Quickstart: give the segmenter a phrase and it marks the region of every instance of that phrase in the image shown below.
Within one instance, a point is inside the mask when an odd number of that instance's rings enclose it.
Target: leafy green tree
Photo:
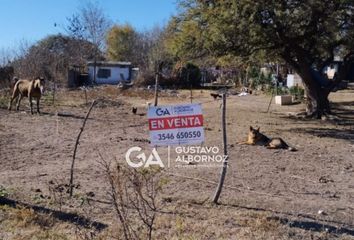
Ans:
[[[114,25],[109,31],[106,38],[107,52],[108,58],[112,60],[119,61],[129,61],[134,62],[134,58],[135,54],[134,53],[137,45],[138,37],[137,33],[131,25],[127,24],[125,25]]]
[[[309,1],[291,0],[261,0],[257,1],[243,0],[180,0],[181,11],[179,15],[173,19],[174,35],[173,49],[176,54],[189,57],[200,57],[211,55],[218,57],[230,55],[251,59],[261,55],[270,60],[282,60],[292,67],[301,77],[303,81],[307,98],[307,115],[317,117],[330,112],[328,96],[333,89],[347,74],[354,61],[354,0],[313,0]],[[327,81],[321,74],[325,67],[333,61],[336,54],[343,58],[343,63],[334,81]]]
[[[171,57],[167,51],[165,46],[166,30],[158,26],[153,27],[152,29],[141,32],[137,32],[131,25],[128,24],[124,25],[114,25],[109,31],[106,39],[107,51],[107,55],[109,59],[117,61],[130,61],[136,66],[138,66],[142,72],[148,72],[152,73],[158,71],[158,65],[164,67],[167,65],[171,65],[172,60]]]

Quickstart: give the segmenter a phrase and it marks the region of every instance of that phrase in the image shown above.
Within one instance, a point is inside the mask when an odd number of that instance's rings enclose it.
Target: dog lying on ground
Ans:
[[[237,143],[240,145],[246,144],[249,145],[257,145],[264,146],[269,149],[286,149],[292,151],[296,151],[298,150],[294,148],[289,146],[283,139],[279,138],[270,138],[259,132],[260,128],[256,129],[251,126],[250,127],[247,141]]]
[[[8,110],[11,110],[13,100],[17,97],[17,104],[16,109],[18,112],[20,103],[23,97],[28,97],[30,106],[31,114],[33,114],[32,98],[36,98],[37,109],[37,113],[40,113],[39,108],[39,102],[44,90],[45,79],[39,77],[32,80],[18,80],[15,85],[13,91],[13,93],[11,99],[9,103]]]

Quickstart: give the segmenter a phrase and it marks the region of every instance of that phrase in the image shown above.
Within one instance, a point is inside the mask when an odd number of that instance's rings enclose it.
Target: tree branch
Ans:
[[[70,196],[71,198],[73,194],[73,190],[74,184],[73,186],[74,172],[74,166],[76,158],[76,154],[80,139],[82,133],[86,124],[86,122],[89,116],[92,109],[96,103],[96,100],[94,100],[91,105],[87,113],[83,122],[83,124],[77,137],[74,149],[74,151],[71,165],[70,176],[70,185],[69,183],[70,189]]]

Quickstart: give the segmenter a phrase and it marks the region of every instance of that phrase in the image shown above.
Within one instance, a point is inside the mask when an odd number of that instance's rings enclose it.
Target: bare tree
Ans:
[[[7,49],[4,48],[0,49],[0,88],[6,88],[11,86],[11,80],[14,74],[14,69],[11,65],[12,55],[10,49]]]
[[[99,51],[103,51],[105,47],[105,38],[108,30],[111,25],[111,21],[109,19],[104,13],[103,9],[99,6],[97,2],[88,2],[87,4],[79,9],[78,13],[74,14],[71,18],[67,18],[68,22],[67,32],[71,35],[79,39],[83,39],[91,42],[94,46],[93,50],[94,72],[96,73],[96,69],[97,60],[99,55]],[[97,82],[96,81],[96,74],[94,75],[93,83]]]
[[[28,41],[24,39],[23,39],[16,45],[18,45],[17,49],[14,52],[14,59],[13,63],[15,70],[15,74],[19,77],[23,78],[32,75],[31,70],[33,67],[34,62],[29,55],[29,50],[30,48],[33,44]]]
[[[74,38],[70,36],[66,36],[59,34],[56,35],[52,35],[42,39],[34,44],[30,44],[27,42],[22,42],[19,46],[15,55],[15,58],[12,63],[15,69],[16,76],[23,78],[31,78],[39,76],[43,76],[49,81],[53,82],[53,91],[55,88],[54,86],[67,86],[67,71],[69,66],[76,65],[84,65],[88,59],[93,59],[92,49],[96,48],[93,44],[87,41]]]
[[[7,49],[5,48],[1,48],[0,51],[0,67],[3,67],[9,65],[10,62],[12,61],[13,57],[12,51],[8,48]]]
[[[134,57],[136,63],[139,67],[141,73],[137,83],[144,85],[151,84],[155,84],[156,75],[159,74],[161,80],[170,78],[172,73],[173,68],[176,59],[171,55],[166,46],[166,36],[168,35],[167,28],[156,25],[156,26],[149,30],[139,33],[135,46]]]

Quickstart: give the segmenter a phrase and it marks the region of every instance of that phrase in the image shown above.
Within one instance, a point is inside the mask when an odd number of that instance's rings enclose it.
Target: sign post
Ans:
[[[216,190],[215,194],[213,198],[213,202],[216,204],[217,204],[222,190],[225,178],[228,165],[228,158],[227,143],[226,124],[226,95],[224,92],[222,95],[222,128],[223,140],[223,144],[224,154],[226,157],[223,162],[219,183]]]

